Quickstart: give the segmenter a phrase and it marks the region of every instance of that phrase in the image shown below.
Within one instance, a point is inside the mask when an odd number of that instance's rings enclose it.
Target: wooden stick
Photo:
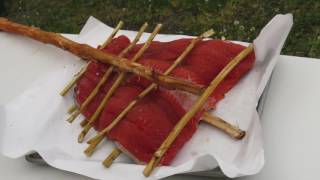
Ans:
[[[165,153],[189,121],[203,106],[208,98],[220,83],[233,69],[242,60],[253,50],[253,46],[251,43],[248,47],[241,52],[225,66],[221,72],[217,75],[204,92],[195,103],[192,107],[180,120],[169,134],[162,144],[154,154],[154,155],[145,168],[143,172],[143,174],[147,177],[150,175],[153,170],[158,164]]]
[[[114,37],[122,27],[124,25],[123,21],[119,21],[119,22],[112,32],[108,37],[107,39],[102,45],[99,49],[104,49],[105,47],[111,43]]]
[[[198,85],[185,80],[180,79],[170,76],[166,76],[161,74],[154,71],[150,68],[145,67],[140,64],[132,62],[125,58],[118,58],[114,55],[100,51],[85,44],[80,44],[66,38],[57,33],[47,32],[40,30],[41,29],[26,26],[16,23],[10,21],[4,18],[0,18],[0,30],[1,30],[26,36],[33,39],[47,44],[51,44],[58,47],[66,50],[76,55],[85,60],[89,60],[94,59],[117,67],[122,71],[126,71],[131,72],[143,77],[156,83],[168,89],[177,89],[189,92],[195,94],[201,94],[204,89],[204,86]]]
[[[103,137],[111,131],[123,118],[139,101],[157,87],[158,86],[154,82],[150,85],[136,97],[133,101],[129,103],[125,109],[114,119],[111,122],[108,126],[98,133],[95,137],[88,141],[89,145],[89,146],[85,151],[85,152],[88,156],[92,155],[93,152],[95,148],[95,147],[104,139],[100,137]],[[174,62],[164,73],[164,75],[167,75],[171,73],[185,58],[193,48],[197,42],[199,42],[201,39],[209,37],[214,34],[213,30],[212,29],[208,31],[193,39],[190,43],[177,59]]]
[[[240,129],[239,128],[232,125],[220,118],[216,116],[212,116],[209,112],[205,112],[202,118],[202,122],[203,121],[211,125],[212,125],[221,130],[227,134],[231,137],[237,139],[241,139],[245,136],[246,132]]]
[[[67,93],[75,84],[85,72],[88,64],[87,64],[81,68],[79,72],[75,75],[73,79],[69,82],[67,84],[60,93],[61,96],[65,96]]]
[[[66,93],[71,89],[84,73],[86,70],[88,66],[88,64],[85,65],[85,66],[81,68],[80,72],[76,74],[72,80],[66,85],[60,93],[61,96],[65,96]],[[106,47],[111,42],[113,38],[119,30],[120,30],[124,23],[121,21],[120,20],[116,27],[107,39],[99,49],[102,49]]]
[[[82,142],[85,136],[91,128],[92,127],[92,123],[96,121],[96,120],[100,115],[100,114],[105,107],[111,97],[116,90],[122,82],[124,79],[126,74],[125,72],[121,72],[107,93],[104,97],[102,101],[95,112],[94,113],[90,118],[88,124],[84,127],[83,131],[79,134],[78,141],[78,142]],[[160,30],[162,26],[161,24],[158,24],[155,28],[151,35],[150,35],[148,39],[144,44],[142,48],[140,49],[139,50],[132,59],[133,62],[137,61],[145,51],[150,45],[155,36],[157,35]]]
[[[67,119],[66,121],[70,123],[72,123],[80,113],[81,112],[77,110],[71,114]]]
[[[81,105],[79,110],[76,110],[68,119],[71,124],[75,118],[79,115],[81,111],[83,111],[85,107],[89,104],[96,95],[101,87],[107,80],[108,78],[111,74],[114,69],[114,67],[112,66],[107,69],[107,70],[103,75],[102,77],[96,86],[93,90]],[[141,27],[135,38],[130,44],[130,45],[123,50],[118,56],[120,58],[124,57],[136,44],[138,42],[148,25],[148,23],[144,23]],[[107,42],[109,40],[108,38]],[[103,44],[106,45],[106,43]]]
[[[113,150],[107,157],[103,162],[103,165],[107,168],[109,168],[115,159],[122,153],[120,149],[116,148],[113,149]]]
[[[77,107],[78,108],[76,104],[74,104],[68,108],[67,112],[70,114],[72,114],[76,109],[77,111]]]
[[[86,118],[84,119],[80,122],[81,127],[85,127],[87,125],[88,121],[88,119]]]

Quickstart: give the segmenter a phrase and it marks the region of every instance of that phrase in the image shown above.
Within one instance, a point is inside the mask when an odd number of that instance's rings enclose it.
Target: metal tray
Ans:
[[[223,173],[219,167],[213,169],[212,170],[195,172],[190,173],[186,173],[185,175],[202,176],[208,177],[221,178],[226,177]],[[263,112],[263,108],[267,95],[267,93],[269,89],[270,82],[272,77],[270,77],[270,78],[263,93],[260,98],[258,103],[257,110],[259,114],[260,118],[262,116]],[[40,165],[48,165],[42,158],[39,154],[35,152],[36,153],[32,153],[25,156],[25,158],[28,162]]]

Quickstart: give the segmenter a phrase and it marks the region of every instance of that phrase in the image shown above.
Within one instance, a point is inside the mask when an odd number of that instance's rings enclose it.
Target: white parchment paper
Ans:
[[[81,130],[78,120],[71,125],[64,120],[68,117],[66,110],[73,103],[72,92],[63,98],[58,93],[70,79],[73,74],[77,72],[84,62],[66,52],[57,49],[49,45],[44,45],[28,39],[0,32],[1,39],[0,46],[4,54],[28,47],[30,51],[20,55],[7,54],[7,57],[16,58],[21,58],[25,61],[36,61],[35,66],[43,59],[51,59],[51,68],[40,74],[38,78],[11,101],[0,107],[0,149],[2,154],[12,158],[16,158],[34,151],[40,153],[47,163],[57,168],[77,173],[98,179],[108,179],[119,180],[129,178],[133,180],[146,179],[142,174],[144,166],[134,164],[126,155],[121,155],[109,169],[105,169],[101,164],[102,160],[109,154],[114,146],[112,142],[105,141],[91,158],[87,158],[83,152],[87,145],[77,143],[77,136]],[[178,154],[171,166],[157,168],[148,179],[158,179],[175,174],[208,170],[220,166],[222,170],[227,176],[232,177],[255,174],[263,167],[264,159],[262,132],[256,108],[258,100],[265,87],[286,38],[292,26],[292,15],[276,15],[263,29],[255,41],[256,64],[249,74],[244,77],[226,96],[218,105],[215,114],[247,131],[247,134],[243,140],[234,140],[218,130],[208,125],[201,123],[193,138],[188,142]],[[88,44],[95,47],[103,42],[113,29],[92,17],[90,17],[80,34],[76,36],[67,36],[79,42]],[[174,35],[157,35],[155,40],[168,41],[188,36]],[[119,34],[123,34],[133,39],[136,32],[130,31],[120,31]],[[150,35],[146,32],[141,39],[142,43]],[[6,45],[13,41],[17,42],[14,47]],[[91,131],[87,137],[91,137],[95,132]]]

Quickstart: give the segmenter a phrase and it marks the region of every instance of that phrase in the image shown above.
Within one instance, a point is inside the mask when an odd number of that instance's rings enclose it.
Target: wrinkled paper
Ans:
[[[39,153],[47,163],[54,167],[64,170],[73,172],[97,179],[125,179],[129,177],[133,180],[144,179],[142,172],[145,166],[134,164],[129,158],[122,154],[109,169],[105,169],[101,164],[103,160],[111,151],[114,146],[112,142],[104,141],[91,158],[84,156],[83,150],[87,147],[87,143],[77,144],[77,137],[81,130],[79,123],[79,118],[71,125],[65,121],[68,116],[67,109],[73,102],[73,96],[71,92],[65,97],[60,97],[59,92],[84,63],[78,58],[62,50],[30,40],[26,38],[1,32],[0,47],[7,58],[20,58],[24,60],[19,63],[34,62],[34,68],[43,65],[43,61],[50,62],[50,67],[43,71],[35,81],[29,85],[18,95],[0,108],[0,146],[2,154],[12,158],[16,158],[35,151]],[[261,127],[256,108],[258,100],[264,89],[284,43],[292,25],[292,14],[275,16],[263,29],[254,42],[256,58],[256,63],[254,67],[226,96],[217,106],[213,113],[229,122],[238,126],[248,133],[243,140],[235,140],[218,130],[204,123],[200,123],[198,130],[190,141],[186,143],[170,166],[157,168],[148,179],[157,179],[166,177],[174,174],[210,170],[219,166],[228,177],[236,177],[258,173],[264,165],[264,153]],[[113,29],[91,16],[79,35],[64,35],[81,43],[86,43],[95,47],[103,42]],[[159,41],[168,41],[190,36],[158,34],[155,39]],[[132,40],[137,32],[121,30],[119,33],[127,36]],[[146,33],[141,37],[141,42],[145,41],[150,34]],[[95,132],[91,130],[86,139],[92,137]],[[13,55],[8,53],[14,51],[22,53]],[[8,47],[7,42],[15,45]],[[247,43],[237,42],[246,45]]]

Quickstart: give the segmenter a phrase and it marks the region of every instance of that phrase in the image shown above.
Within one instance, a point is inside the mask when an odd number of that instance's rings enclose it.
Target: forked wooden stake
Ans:
[[[162,144],[154,154],[154,155],[145,168],[143,172],[143,174],[147,177],[150,175],[153,170],[158,164],[162,158],[165,153],[172,144],[176,138],[180,133],[185,126],[189,121],[201,108],[205,103],[208,98],[216,88],[219,84],[233,69],[242,60],[253,50],[253,46],[251,43],[248,47],[241,52],[224,67],[221,72],[217,75],[204,92],[198,99],[192,107],[180,120],[175,126],[169,134]]]
[[[84,73],[85,72],[88,65],[87,63],[85,66],[81,68],[80,72],[76,74],[72,80],[66,85],[60,93],[61,96],[65,96],[67,92],[71,89]],[[107,39],[99,49],[103,49],[105,47],[111,42],[113,38],[116,34],[121,28],[123,26],[123,22],[121,20],[117,25],[116,27]]]
[[[70,122],[71,124],[72,122],[80,113],[92,100],[96,95],[101,87],[107,80],[109,76],[110,76],[114,69],[114,66],[110,66],[104,74],[96,86],[93,90],[81,105],[79,110],[75,110],[68,120],[72,120]],[[134,40],[131,42],[129,46],[124,49],[118,56],[118,58],[121,58],[125,56],[136,44],[140,39],[143,33],[147,27],[148,25],[148,23],[144,23],[141,27]]]
[[[115,91],[117,89],[124,79],[126,74],[125,72],[121,72],[114,83],[112,84],[111,88],[110,88],[95,112],[94,113],[90,118],[87,124],[79,135],[78,138],[78,142],[83,142],[83,140],[86,134],[88,133],[92,126],[92,123],[96,121],[96,120],[100,115],[100,114],[113,94]],[[155,36],[157,35],[160,30],[162,26],[162,24],[158,24],[152,33],[142,47],[135,55],[132,59],[131,61],[134,62],[138,60],[145,51],[150,45]]]
[[[104,139],[103,137],[107,134],[108,134],[111,129],[115,127],[132,108],[144,97],[157,87],[158,86],[154,83],[150,85],[143,91],[131,102],[128,105],[108,126],[98,133],[95,137],[88,141],[89,145],[89,146],[85,151],[85,152],[88,156],[92,155],[93,152],[96,146]],[[199,42],[201,39],[209,37],[215,33],[212,29],[208,31],[193,39],[190,43],[177,59],[174,62],[164,73],[164,75],[167,75],[171,73],[185,58],[193,48],[197,42]]]
[[[103,165],[107,168],[109,168],[115,159],[122,153],[120,149],[116,148],[113,149],[113,150],[107,157],[103,162]]]

